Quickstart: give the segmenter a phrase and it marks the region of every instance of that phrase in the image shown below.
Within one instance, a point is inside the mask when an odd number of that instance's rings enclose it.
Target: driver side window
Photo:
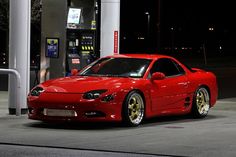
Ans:
[[[164,73],[167,77],[179,75],[183,74],[183,69],[179,69],[176,65],[178,63],[176,63],[170,59],[168,58],[160,58],[162,59],[158,59],[154,64],[150,72],[151,75],[156,72],[160,72]]]

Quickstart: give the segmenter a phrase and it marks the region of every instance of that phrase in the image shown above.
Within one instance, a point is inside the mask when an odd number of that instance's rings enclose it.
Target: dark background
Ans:
[[[203,53],[201,52],[204,45],[208,56],[213,57],[219,57],[236,56],[235,50],[235,24],[234,20],[236,16],[233,1],[206,1],[200,0],[196,1],[182,0],[160,0],[160,16],[158,17],[158,0],[123,0],[121,3],[121,53],[159,53],[173,55],[179,55],[187,57],[195,57]],[[157,52],[157,22],[160,17],[160,23],[161,51]],[[148,30],[148,18],[146,14],[147,11],[150,15],[150,26]],[[144,37],[144,40],[139,40],[138,37]]]

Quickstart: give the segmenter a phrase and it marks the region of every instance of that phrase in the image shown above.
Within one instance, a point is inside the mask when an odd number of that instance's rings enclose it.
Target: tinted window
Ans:
[[[179,71],[181,75],[182,74],[185,74],[185,72],[183,68],[176,62],[173,60],[172,61],[175,65]]]
[[[143,77],[144,73],[146,72],[147,68],[151,62],[152,61],[148,59],[130,58],[103,58],[94,63],[89,66],[80,73],[80,75],[87,76],[97,76],[116,77],[128,77],[139,78]]]
[[[170,76],[179,75],[184,73],[184,71],[179,65],[175,62],[170,59],[166,58],[160,58],[162,59],[158,59],[154,64],[151,70],[151,74],[153,74],[155,72],[161,72],[165,74],[166,76]],[[179,66],[180,70],[177,67]]]

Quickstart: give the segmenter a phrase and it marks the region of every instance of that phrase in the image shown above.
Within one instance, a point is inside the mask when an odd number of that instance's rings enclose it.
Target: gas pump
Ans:
[[[98,36],[97,29],[97,24],[96,22],[98,17],[97,10],[97,5],[96,0],[83,1],[81,0],[71,0],[71,1],[68,12],[67,27],[67,41],[66,64],[66,76],[70,75],[71,70],[74,69],[80,70],[98,58],[99,58],[100,54],[98,46],[99,45],[98,40],[101,38]]]
[[[81,32],[80,37],[80,41],[79,52],[81,59],[80,57],[81,68],[85,67],[86,66],[92,62],[98,57],[95,52],[95,32],[91,30],[89,30]]]
[[[95,30],[67,30],[67,60],[67,76],[71,74],[70,73],[72,69],[76,69],[80,70],[95,60],[99,57],[96,53],[95,50]]]

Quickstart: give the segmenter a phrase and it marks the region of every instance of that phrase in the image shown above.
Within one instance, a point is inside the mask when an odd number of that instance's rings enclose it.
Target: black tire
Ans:
[[[131,91],[126,97],[123,104],[122,111],[122,119],[125,126],[137,126],[143,121],[145,112],[145,106],[143,98],[139,92],[135,91]]]
[[[192,110],[192,114],[194,118],[203,118],[207,116],[210,108],[210,95],[208,91],[205,87],[201,87],[197,89],[194,95],[193,99]]]

